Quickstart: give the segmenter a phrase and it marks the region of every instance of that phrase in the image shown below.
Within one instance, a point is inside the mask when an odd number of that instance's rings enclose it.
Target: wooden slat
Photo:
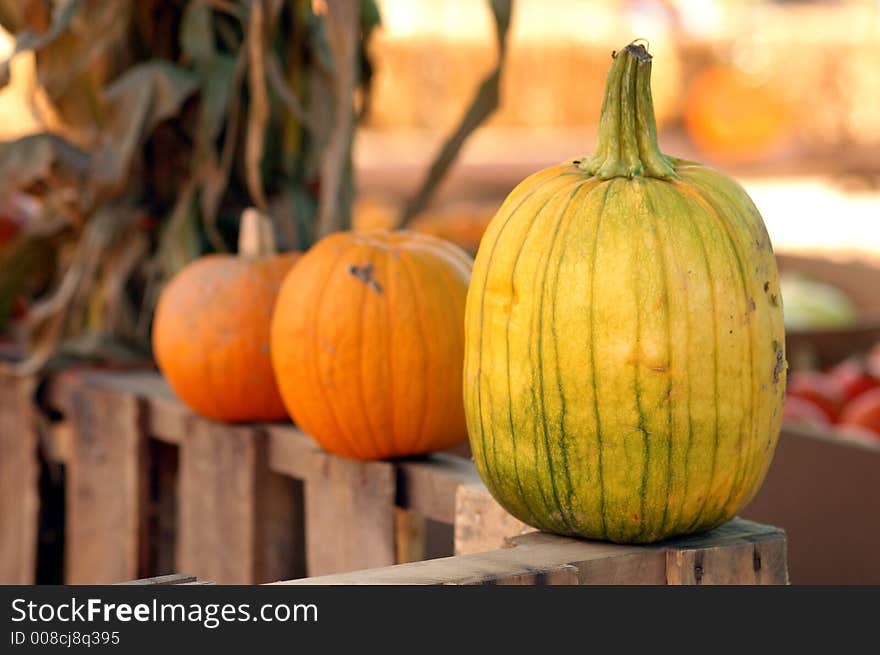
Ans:
[[[516,545],[498,550],[423,561],[339,575],[310,578],[300,581],[291,581],[290,584],[439,584],[494,584],[498,582],[527,581],[537,573],[551,572],[555,581],[560,575],[573,581],[570,573],[556,573],[560,567],[573,566],[578,572],[578,579],[589,575],[591,568],[603,567],[607,558],[630,557],[652,557],[662,561],[663,553],[642,548],[613,545],[545,535],[533,540],[525,539],[533,535],[525,535]],[[630,583],[641,582],[633,579]]]
[[[272,425],[267,428],[269,435],[269,466],[272,470],[304,481],[305,490],[306,559],[309,576],[389,565],[396,561],[395,514],[396,480],[395,465],[386,461],[364,462],[348,460],[326,453],[309,437],[292,425]]]
[[[480,481],[461,485],[455,490],[454,553],[458,555],[494,550],[503,546],[508,538],[535,530],[511,515],[499,505]]]
[[[149,445],[152,468],[149,534],[151,535],[150,556],[151,571],[161,574],[167,574],[176,570],[176,549],[178,510],[179,448],[151,439]]]
[[[22,378],[0,367],[0,584],[31,584],[35,583],[39,502],[38,481],[39,472],[37,431],[33,418],[33,392],[36,382],[31,378]]]
[[[177,399],[164,379],[158,372],[151,370],[109,371],[83,369],[60,373],[49,385],[49,403],[63,412],[68,405],[73,390],[85,381],[92,386],[115,391],[121,394],[134,396],[143,399],[148,408],[146,428],[152,438],[172,444],[179,444],[186,434],[188,422],[193,413]]]
[[[307,569],[309,575],[321,575],[389,565],[396,561],[395,534],[395,472],[393,464],[386,462],[361,462],[334,457],[328,457],[323,460],[321,467],[311,472],[305,482]]]
[[[395,563],[402,563],[425,560],[427,527],[425,518],[411,511],[395,506]]]
[[[432,520],[452,524],[455,520],[455,500],[458,487],[467,484],[480,483],[480,478],[473,463],[461,457],[443,454],[435,454],[425,458],[398,461],[398,505]]]
[[[198,582],[196,576],[188,574],[181,574],[175,573],[147,578],[143,578],[124,582],[114,583],[118,585],[146,586],[155,585],[175,585]]]
[[[74,440],[68,467],[66,534],[66,582],[73,584],[103,584],[136,578],[146,572],[148,554],[146,527],[147,515],[149,463],[147,457],[144,404],[138,397],[84,384],[73,389],[70,399],[69,416],[74,426]]]
[[[190,430],[180,445],[177,567],[194,572],[198,577],[214,580],[221,584],[251,584],[275,580],[302,571],[294,560],[302,555],[294,548],[298,528],[294,499],[284,496],[291,488],[269,475],[266,433],[251,426],[227,425],[193,417]]]
[[[70,420],[62,420],[52,423],[47,423],[47,434],[48,438],[44,443],[44,453],[47,459],[53,462],[61,464],[67,464],[72,456],[73,447],[75,438],[75,431],[74,426]]]
[[[306,576],[306,567],[304,497],[304,486],[302,482],[270,471],[265,458],[260,463],[261,472],[258,477],[256,550],[257,556],[257,581],[263,582]]]
[[[781,585],[789,582],[788,575],[785,534],[783,530],[766,526],[742,519],[737,519],[707,534],[675,540],[667,546],[667,583],[676,585],[759,584]]]
[[[473,584],[480,585],[488,584],[499,585],[532,586],[537,585],[579,585],[579,569],[575,566],[568,563],[554,567],[550,567],[540,572],[519,573],[506,577],[497,578],[490,581],[478,581]]]
[[[356,572],[289,581],[281,584],[337,585],[372,584],[644,584],[755,584],[785,584],[785,533],[780,529],[735,519],[717,530],[706,534],[647,546],[630,546],[574,539],[539,533],[528,533],[511,540],[508,548]],[[754,553],[756,545],[763,559],[758,573],[739,564],[747,547]],[[682,573],[702,556],[704,569],[701,580],[689,579]]]

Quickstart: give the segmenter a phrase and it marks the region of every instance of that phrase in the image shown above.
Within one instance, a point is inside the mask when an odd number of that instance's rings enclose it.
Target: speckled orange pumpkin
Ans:
[[[275,383],[270,360],[269,329],[275,299],[286,274],[300,255],[296,253],[270,254],[258,246],[251,252],[240,252],[249,249],[240,247],[239,256],[212,254],[194,261],[179,272],[164,289],[159,300],[153,326],[153,348],[158,365],[177,396],[195,412],[213,419],[232,422],[284,419],[287,415]],[[251,231],[251,226],[242,223],[243,242]]]
[[[462,374],[464,339],[464,307],[472,260],[457,246],[434,237],[415,233],[378,231],[361,233],[347,232],[330,235],[314,246],[288,274],[278,298],[272,324],[272,359],[281,394],[295,422],[327,451],[355,459],[376,459],[417,454],[448,448],[467,439],[462,396]]]

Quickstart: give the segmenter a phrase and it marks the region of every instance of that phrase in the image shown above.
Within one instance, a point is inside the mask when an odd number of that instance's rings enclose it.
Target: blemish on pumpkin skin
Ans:
[[[669,369],[665,366],[653,366],[655,367],[650,367],[650,370],[658,372],[665,372]]]
[[[769,287],[770,285],[769,281],[765,281],[763,288],[765,292],[769,291]]]
[[[780,373],[782,372],[785,363],[784,358],[784,354],[779,341],[773,340],[773,346],[775,353],[775,362],[773,370],[773,383],[778,385]]]
[[[367,263],[360,267],[354,264],[350,265],[348,270],[349,274],[365,283],[377,293],[382,294],[383,290],[380,284],[372,277],[373,271],[372,263],[368,261]]]
[[[772,306],[777,307],[778,305],[778,300],[776,295],[775,294],[771,294],[770,298],[770,302]]]

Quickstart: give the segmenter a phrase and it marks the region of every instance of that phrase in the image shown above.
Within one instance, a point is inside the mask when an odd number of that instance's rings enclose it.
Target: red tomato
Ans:
[[[822,408],[832,422],[836,422],[844,403],[843,394],[836,384],[828,377],[820,373],[812,371],[795,371],[789,377],[787,392],[789,396],[794,396],[811,401]]]
[[[880,439],[880,388],[867,391],[851,401],[844,408],[839,420],[842,425],[865,428],[873,432]]]
[[[880,378],[869,372],[866,366],[858,358],[850,358],[840,363],[828,371],[827,375],[838,388],[843,397],[844,403],[848,402],[868,390],[880,387]]]
[[[785,398],[783,413],[783,421],[787,423],[808,424],[826,425],[830,423],[830,418],[824,409],[812,401],[807,399],[789,395]]]

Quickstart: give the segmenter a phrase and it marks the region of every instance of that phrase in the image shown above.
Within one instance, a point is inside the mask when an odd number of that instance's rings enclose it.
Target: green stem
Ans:
[[[633,178],[639,176],[667,179],[676,176],[671,160],[659,150],[650,86],[651,56],[643,45],[632,43],[616,54],[608,75],[598,128],[598,139],[595,153],[580,165],[584,170],[602,179],[621,177]]]

